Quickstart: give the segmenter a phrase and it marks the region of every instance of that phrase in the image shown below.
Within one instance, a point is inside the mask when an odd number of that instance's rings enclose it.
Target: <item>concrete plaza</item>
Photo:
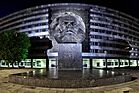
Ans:
[[[135,77],[137,77],[137,79],[133,81],[128,82],[120,84],[111,85],[107,86],[96,87],[86,88],[71,88],[73,89],[69,88],[47,88],[31,86],[22,85],[10,83],[8,81],[8,75],[10,74],[22,72],[32,71],[32,69],[2,69],[4,70],[0,70],[0,93],[139,93],[139,70],[121,70],[121,72],[124,71],[126,71],[131,74]]]

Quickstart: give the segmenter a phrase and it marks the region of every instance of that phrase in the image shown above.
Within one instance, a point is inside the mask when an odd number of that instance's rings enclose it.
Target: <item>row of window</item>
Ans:
[[[19,66],[21,67],[24,66],[31,66],[31,62],[20,62]],[[39,61],[35,62],[33,62],[33,66],[41,67],[41,62]],[[8,64],[9,63],[3,62],[1,62],[1,65],[8,65]],[[18,62],[16,62],[15,61],[14,66],[18,66]],[[9,64],[10,65],[11,65],[13,64]]]
[[[13,17],[20,15],[26,14],[37,11],[42,10],[46,12],[48,12],[48,9],[46,7],[36,6],[38,7],[27,8],[29,9],[22,10],[18,12],[16,12],[7,16],[8,17],[3,18],[3,20],[6,20]]]
[[[47,29],[39,29],[37,30],[25,32],[28,34],[34,33],[45,32],[49,30]]]
[[[49,24],[46,22],[44,23],[31,24],[24,26],[23,26],[19,29],[24,29],[38,26],[47,25]],[[7,26],[3,28],[0,28],[0,30],[8,29],[8,28],[17,26],[22,24],[26,24],[24,22],[21,22],[17,23]],[[34,20],[35,21],[37,20],[35,19],[31,20],[28,21],[27,19],[28,23],[29,21],[33,21]],[[40,19],[40,18],[39,17],[39,19]],[[34,22],[34,23],[35,23],[36,22]]]
[[[137,33],[129,30],[133,30],[132,26],[124,27],[120,26],[122,27],[118,26],[115,26],[111,24],[107,24],[94,22],[90,22],[90,25],[96,26],[110,28],[108,29],[113,29],[118,31],[122,31],[127,32],[133,35],[136,35]],[[134,31],[139,31],[136,29],[134,29]],[[124,26],[124,25],[123,24],[123,26]],[[125,30],[126,31],[124,31],[124,30]]]
[[[107,62],[107,66],[118,66],[119,64],[122,65],[129,65],[129,62]],[[106,66],[106,62],[103,62],[103,66]],[[133,65],[132,61],[131,63],[130,61],[130,65]]]
[[[136,31],[137,30],[139,30],[138,26],[134,26],[134,24],[129,24],[125,22],[121,22],[121,21],[110,18],[106,17],[103,17],[92,15],[93,17],[90,18],[91,20],[100,21],[103,23],[105,22],[111,24],[121,27],[126,27],[124,28],[132,29]],[[90,20],[90,22],[91,22],[91,21]]]
[[[89,37],[91,42],[91,39],[94,39],[92,38],[96,39],[109,40],[110,40],[110,41],[114,39],[113,37],[104,36],[100,35],[92,35],[92,33]],[[138,43],[134,41],[135,40],[139,41],[139,40],[139,39],[130,38],[130,37],[127,37],[123,36],[127,39],[128,38],[128,39],[132,39],[132,41],[128,41],[130,42],[130,44],[134,45],[139,46],[139,42]],[[115,33],[113,33],[113,35],[118,35]],[[120,35],[119,34],[119,36],[120,36]],[[116,39],[116,38],[115,37],[115,39]]]
[[[127,45],[124,45],[112,43],[99,42],[91,42],[90,45],[97,46],[106,47],[110,47],[123,49],[127,47]]]
[[[31,28],[39,26],[49,25],[48,24],[46,21],[45,23],[41,23],[28,25],[26,26],[20,27],[20,30],[27,29],[27,28]]]
[[[7,21],[5,19],[6,23],[5,21],[2,25],[5,25],[15,21],[27,18],[33,16],[46,15],[47,13],[42,11],[38,11],[38,12],[27,15],[22,16],[24,15],[20,16],[22,15],[18,15],[21,17],[16,17],[12,18]]]
[[[36,21],[45,20],[49,18],[46,16],[44,17],[34,18],[27,20],[23,21],[25,20],[23,18],[20,22],[16,22],[15,20],[16,23],[12,24],[11,27],[14,26],[15,26],[25,23],[23,24]],[[5,25],[3,24],[1,25],[0,26]],[[18,20],[17,19],[17,21],[18,21]],[[14,21],[13,21],[13,22],[14,22]]]
[[[90,38],[90,42],[92,38],[93,39],[93,38],[96,39],[108,40],[112,40],[114,38],[111,37],[98,35],[91,35],[89,36],[91,39]]]
[[[106,55],[109,54],[113,54],[120,55],[129,56],[130,54],[131,53],[124,51],[126,52],[121,51],[111,50],[104,50],[100,49],[102,50],[96,49],[91,49],[90,52],[93,53],[105,53]],[[107,53],[104,52],[107,51]]]
[[[92,14],[94,15],[90,15],[90,19],[92,20],[105,22],[110,23],[112,23],[113,19],[107,17],[103,17],[99,16]]]
[[[89,31],[90,29],[90,34],[93,32],[105,33],[113,35],[120,36],[121,37],[122,35],[122,39],[124,36],[124,38],[131,39],[135,41],[138,41],[139,39],[138,35],[139,35],[138,33],[132,31],[126,30],[124,28],[123,32],[121,28],[121,31],[118,30],[108,29],[104,27],[94,26],[91,25]]]
[[[97,39],[109,40],[109,37],[97,35],[91,35],[88,37],[92,38]]]
[[[91,9],[91,14],[93,14],[104,17],[111,17],[109,18],[120,20],[127,23],[137,25],[138,24],[136,19],[135,21],[133,18],[126,18],[126,16],[121,15],[123,16],[119,16],[116,14],[105,12],[99,12]],[[133,20],[134,20],[134,21],[133,22]]]
[[[112,31],[107,30],[95,29],[90,29],[90,32],[95,32],[108,34],[115,35],[119,34],[119,36],[123,36],[122,35],[121,33],[117,33]]]
[[[29,22],[33,22],[43,20],[47,20],[49,18],[46,16],[44,17],[35,18],[28,20],[22,21],[22,24],[29,23]]]

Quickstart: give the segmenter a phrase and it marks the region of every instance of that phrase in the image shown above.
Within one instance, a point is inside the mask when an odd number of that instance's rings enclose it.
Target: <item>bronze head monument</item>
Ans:
[[[82,18],[78,15],[75,14],[71,12],[66,12],[62,13],[59,13],[57,17],[56,16],[50,25],[50,29],[49,33],[51,37],[57,41],[57,43],[74,43],[72,42],[81,43],[85,38],[85,25]]]

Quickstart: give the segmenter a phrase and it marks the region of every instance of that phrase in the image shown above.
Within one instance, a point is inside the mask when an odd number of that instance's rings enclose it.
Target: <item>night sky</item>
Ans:
[[[22,9],[38,5],[52,3],[79,3],[94,4],[102,6],[104,6],[115,9],[119,11],[121,11],[131,15],[139,19],[139,0],[0,0],[0,17],[2,17],[11,13],[19,10]]]

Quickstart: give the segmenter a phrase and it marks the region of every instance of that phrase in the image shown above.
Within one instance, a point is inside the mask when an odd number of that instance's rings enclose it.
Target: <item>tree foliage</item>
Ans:
[[[22,59],[26,59],[28,55],[28,48],[31,46],[29,38],[25,33],[17,33],[16,31],[10,30],[9,31],[5,31],[1,33],[0,34],[0,59],[5,60],[9,63],[12,63],[12,65],[13,67],[13,64],[15,61],[21,61]]]

